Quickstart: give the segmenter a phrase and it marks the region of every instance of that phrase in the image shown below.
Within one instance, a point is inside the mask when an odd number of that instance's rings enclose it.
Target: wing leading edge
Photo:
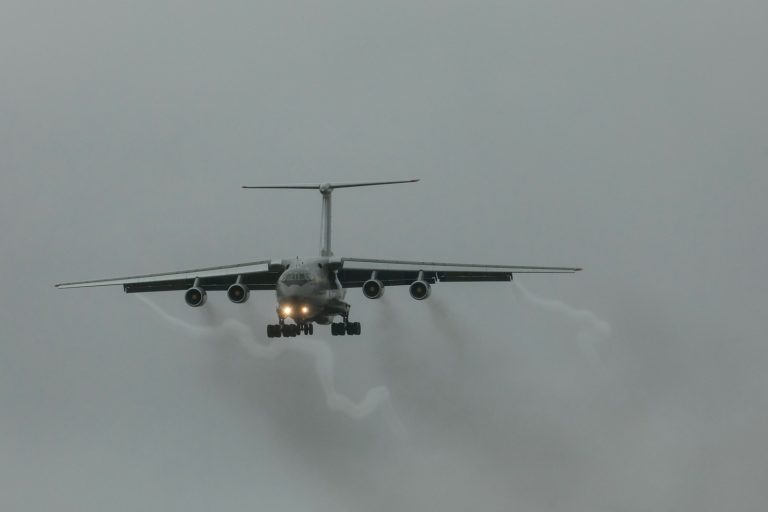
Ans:
[[[361,287],[376,271],[376,278],[386,286],[410,285],[418,276],[423,271],[423,279],[429,283],[442,282],[478,282],[511,281],[514,274],[521,273],[553,274],[574,273],[582,269],[574,267],[555,267],[446,263],[415,261],[389,260],[355,258],[341,258],[341,264],[338,273],[341,284],[346,288]]]
[[[237,278],[241,275],[241,282],[252,290],[273,290],[283,269],[281,265],[272,264],[269,260],[261,261],[164,273],[65,283],[55,284],[56,289],[121,285],[126,293],[183,290],[192,287],[196,279],[199,279],[199,284],[207,290],[225,290],[236,282]]]

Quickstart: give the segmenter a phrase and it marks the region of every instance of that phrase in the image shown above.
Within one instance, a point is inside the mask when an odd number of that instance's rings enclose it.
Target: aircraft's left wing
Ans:
[[[223,266],[194,269],[165,273],[123,277],[107,279],[56,284],[55,288],[71,288],[122,285],[126,293],[184,290],[192,287],[195,281],[199,278],[199,285],[206,290],[225,290],[235,282],[240,275],[242,283],[252,290],[273,290],[283,269],[281,264],[264,260]]]
[[[360,287],[366,281],[376,272],[376,278],[386,286],[409,285],[423,272],[423,278],[427,283],[444,282],[470,282],[511,281],[514,274],[521,273],[551,274],[572,273],[582,270],[575,267],[554,267],[445,263],[414,261],[388,260],[356,258],[341,258],[338,273],[339,279],[343,287],[348,288]]]

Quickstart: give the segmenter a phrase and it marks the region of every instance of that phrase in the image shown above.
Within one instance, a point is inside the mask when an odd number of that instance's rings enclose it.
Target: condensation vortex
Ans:
[[[227,318],[218,325],[213,327],[193,325],[169,314],[153,301],[142,294],[135,295],[162,318],[189,335],[204,338],[228,335],[234,336],[243,348],[254,357],[273,360],[285,352],[298,352],[312,359],[314,369],[324,393],[327,406],[332,410],[343,413],[352,418],[359,419],[367,418],[379,409],[392,432],[399,436],[406,436],[403,425],[392,406],[389,390],[384,385],[370,389],[359,403],[336,391],[334,382],[335,360],[332,350],[325,341],[303,337],[266,344],[261,342],[251,327],[235,319]]]
[[[599,346],[611,336],[612,330],[610,324],[600,318],[592,311],[575,308],[562,301],[542,298],[529,291],[517,282],[513,282],[515,295],[531,305],[566,317],[578,326],[577,342],[582,352],[595,361],[599,360],[598,352]]]

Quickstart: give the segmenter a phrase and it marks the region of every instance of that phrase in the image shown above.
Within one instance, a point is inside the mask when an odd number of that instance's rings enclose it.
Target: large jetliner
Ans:
[[[166,273],[57,284],[55,288],[68,288],[122,285],[126,293],[185,290],[184,299],[191,308],[205,305],[208,291],[226,291],[228,299],[235,303],[245,303],[251,290],[276,290],[278,323],[266,326],[268,337],[290,337],[313,334],[313,324],[330,325],[332,335],[360,335],[361,323],[349,321],[350,305],[344,301],[347,288],[362,288],[363,295],[371,300],[381,298],[386,286],[408,286],[411,297],[416,300],[425,300],[431,295],[431,285],[436,283],[510,281],[515,273],[573,273],[582,269],[567,267],[547,267],[444,263],[340,257],[335,257],[331,249],[331,199],[334,190],[344,188],[418,182],[418,179],[393,181],[257,186],[243,186],[248,189],[318,189],[322,197],[321,238],[320,257],[260,261]],[[342,322],[333,322],[339,316]]]

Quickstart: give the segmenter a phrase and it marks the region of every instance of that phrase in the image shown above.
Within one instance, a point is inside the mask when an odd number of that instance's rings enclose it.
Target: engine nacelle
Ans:
[[[187,304],[192,307],[199,307],[205,304],[207,298],[207,294],[205,290],[199,287],[192,287],[186,291],[184,297]]]
[[[236,303],[243,303],[248,300],[250,291],[248,287],[239,282],[237,282],[229,287],[227,291],[227,296],[231,302]]]
[[[421,280],[417,280],[410,285],[409,290],[411,297],[416,300],[423,300],[429,297],[431,293],[431,288],[430,284],[425,281]]]
[[[376,299],[381,298],[384,292],[384,284],[380,281],[376,279],[370,279],[363,284],[362,289],[365,296],[370,299]]]

